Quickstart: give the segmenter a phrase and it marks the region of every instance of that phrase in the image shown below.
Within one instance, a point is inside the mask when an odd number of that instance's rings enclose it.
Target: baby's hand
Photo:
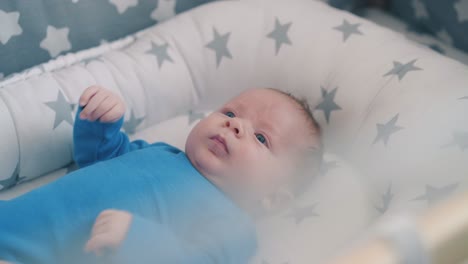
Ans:
[[[84,107],[80,115],[80,119],[86,119],[90,121],[94,121],[99,119],[102,122],[109,123],[114,122],[120,119],[125,113],[125,104],[123,100],[116,94],[111,91],[99,86],[90,86],[83,92],[79,100],[79,105]]]
[[[132,220],[132,216],[129,212],[117,210],[112,210],[108,209],[110,210],[105,210],[100,213],[95,222],[92,231],[91,237],[86,244],[84,248],[85,252],[93,252],[98,256],[102,256],[109,249],[114,250],[118,248],[125,238],[129,228]]]

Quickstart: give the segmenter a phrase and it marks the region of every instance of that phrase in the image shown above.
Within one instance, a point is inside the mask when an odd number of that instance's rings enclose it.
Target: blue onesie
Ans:
[[[0,259],[15,263],[35,264],[110,263],[215,264],[245,264],[255,252],[256,246],[255,230],[249,217],[219,190],[193,167],[184,152],[164,143],[149,144],[141,140],[130,142],[127,136],[120,131],[123,120],[106,124],[78,119],[80,109],[75,120],[74,131],[74,159],[81,168],[51,183],[9,201],[0,201]],[[103,257],[97,257],[92,253],[84,253],[83,248],[89,238],[93,224],[99,213],[106,209],[128,210],[134,217],[126,238],[118,251]]]

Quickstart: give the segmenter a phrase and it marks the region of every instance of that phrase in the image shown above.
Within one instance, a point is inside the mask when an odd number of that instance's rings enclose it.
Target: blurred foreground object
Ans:
[[[468,193],[465,193],[443,202],[427,211],[426,213],[418,217],[414,218],[408,215],[403,215],[389,219],[379,227],[370,238],[363,243],[353,248],[341,256],[327,263],[328,264],[347,264],[351,263],[368,264],[374,263],[385,264],[451,264],[460,263],[468,258]]]

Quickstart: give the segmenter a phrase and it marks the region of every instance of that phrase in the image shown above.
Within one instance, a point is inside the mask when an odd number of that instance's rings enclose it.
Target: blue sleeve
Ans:
[[[131,151],[147,147],[149,144],[143,140],[137,140],[130,142],[128,136],[124,133],[120,131],[123,123],[123,117],[113,123],[104,123],[97,121],[92,122],[80,119],[79,116],[82,110],[81,106],[77,112],[75,119],[73,131],[74,159],[79,167],[84,167],[100,161],[107,160],[121,155]]]
[[[213,264],[217,263],[232,264],[248,263],[249,259],[254,255],[256,247],[256,242],[254,230],[243,229],[239,230],[225,229],[221,232],[217,231],[213,231],[213,223],[206,224],[211,228],[193,229],[194,235],[189,239],[182,239],[168,227],[159,223],[142,218],[138,216],[134,216],[128,233],[123,243],[117,252],[111,256],[112,262],[117,264],[132,263],[146,264],[163,263],[194,264]]]

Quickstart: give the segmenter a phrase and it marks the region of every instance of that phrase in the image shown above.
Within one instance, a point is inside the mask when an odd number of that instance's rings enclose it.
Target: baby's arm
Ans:
[[[229,220],[224,221],[222,231],[212,227],[217,223],[206,223],[206,228],[194,228],[191,239],[181,238],[166,225],[137,216],[124,211],[106,210],[99,216],[94,225],[91,237],[85,247],[85,251],[94,253],[99,256],[105,255],[114,264],[135,263],[143,264],[164,263],[201,264],[213,264],[218,263],[229,264],[248,263],[249,258],[254,254],[255,247],[254,234],[244,229],[236,230],[236,224],[224,226]]]
[[[137,140],[130,143],[127,134],[120,132],[123,122],[123,118],[125,111],[125,103],[119,96],[111,91],[99,86],[91,86],[84,91],[79,100],[79,109],[76,116],[73,132],[74,150],[74,158],[79,167],[87,166],[96,162],[113,158],[133,150],[143,148],[150,144],[142,140]]]

